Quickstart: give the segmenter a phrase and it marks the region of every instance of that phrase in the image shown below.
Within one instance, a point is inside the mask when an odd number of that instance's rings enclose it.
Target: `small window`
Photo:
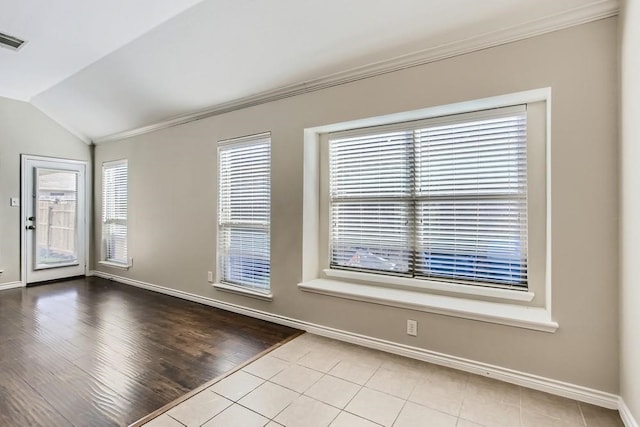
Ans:
[[[218,179],[219,193],[218,216],[218,255],[219,281],[266,294],[270,289],[270,133],[220,142],[218,157]]]
[[[103,163],[102,174],[102,230],[103,260],[110,263],[125,265],[129,265],[128,246],[128,164],[127,160]]]
[[[329,134],[329,268],[339,270],[348,270],[474,285],[528,289],[527,262],[527,106],[517,106]]]

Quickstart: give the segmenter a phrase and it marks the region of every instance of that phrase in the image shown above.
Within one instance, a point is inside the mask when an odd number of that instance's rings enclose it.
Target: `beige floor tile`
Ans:
[[[359,349],[361,350],[354,351],[347,353],[343,353],[342,360],[343,361],[365,366],[371,369],[377,370],[382,364],[385,359],[384,355],[380,354],[380,352],[369,349]]]
[[[431,365],[425,362],[393,354],[383,353],[381,359],[381,367],[392,370],[397,370],[401,371],[405,370],[410,369],[417,373],[421,373],[424,371],[429,369]]]
[[[387,393],[406,400],[410,395],[416,384],[416,375],[412,373],[409,368],[404,368],[400,370],[392,370],[382,367],[381,366],[366,384],[366,387]]]
[[[184,427],[183,425],[166,414],[162,414],[151,421],[145,424],[144,423],[144,427]]]
[[[536,412],[549,417],[559,419],[577,424],[582,422],[582,416],[577,402],[573,400],[530,389],[523,388],[521,395],[522,409],[528,412]]]
[[[618,411],[616,410],[611,410],[584,403],[578,403],[581,409],[585,420],[588,427],[625,427]]]
[[[207,421],[231,405],[233,402],[211,391],[204,390],[168,411],[167,414],[179,421],[188,427],[199,427]]]
[[[234,404],[203,425],[203,427],[263,427],[270,420],[244,407],[237,404]]]
[[[362,349],[368,350],[363,347],[359,346],[349,343],[337,340],[329,339],[330,340],[322,344],[322,347],[329,348],[333,351],[335,351],[347,354],[353,353],[357,348]]]
[[[341,379],[326,375],[319,380],[305,392],[306,395],[312,398],[316,399],[333,406],[343,409],[356,394],[360,390],[361,386]]]
[[[520,411],[519,407],[497,402],[480,402],[472,400],[468,400],[464,402],[460,412],[460,418],[475,422],[487,427],[516,427],[520,425]]]
[[[347,412],[342,411],[330,425],[332,427],[379,427],[379,424],[374,423],[370,421]]]
[[[241,370],[264,379],[269,379],[289,366],[291,365],[283,360],[268,355],[262,357]]]
[[[465,392],[465,399],[470,399],[482,401],[496,401],[518,406],[520,405],[520,395],[521,391],[519,386],[494,379],[476,375],[470,375],[467,384]]]
[[[295,339],[269,353],[269,355],[289,362],[294,363],[309,352],[312,348],[312,346],[306,342]]]
[[[345,410],[361,417],[385,426],[391,426],[403,406],[405,401],[396,397],[388,395],[378,391],[366,388],[362,388],[346,407]]]
[[[324,348],[320,347],[312,350],[296,362],[297,364],[322,372],[327,373],[341,361],[341,353],[329,347]]]
[[[238,371],[223,379],[212,386],[209,389],[231,400],[236,401],[256,388],[264,382],[264,379],[255,376],[243,371]]]
[[[275,422],[276,421],[272,421],[265,425],[267,426],[264,427],[284,427],[280,424]]]
[[[455,427],[457,423],[458,418],[411,402],[407,402],[403,408],[393,426],[396,427],[413,427],[417,426],[442,427]]]
[[[290,366],[274,376],[270,381],[293,390],[299,393],[303,393],[323,376],[323,374],[319,372],[303,366],[295,365]]]
[[[464,383],[460,383],[453,381],[435,381],[433,377],[428,379],[424,379],[415,386],[408,400],[415,403],[440,411],[447,413],[454,416],[458,416],[463,400],[464,396],[463,392],[464,388]]]
[[[335,340],[310,333],[306,333],[294,339],[299,342],[311,347],[316,348],[324,348],[332,346],[336,341]]]
[[[342,379],[362,385],[364,385],[374,374],[380,365],[380,361],[376,364],[365,364],[348,360],[342,360],[328,372],[329,374]]]
[[[305,396],[301,396],[290,405],[275,418],[275,421],[287,427],[323,427],[327,426],[333,421],[340,411],[338,409],[316,400]]]
[[[300,394],[276,384],[266,382],[238,401],[238,403],[268,418],[273,418],[281,411],[297,398]]]
[[[537,412],[530,412],[523,410],[521,415],[522,427],[538,427],[542,426],[547,427],[584,427],[584,422],[573,422],[549,417]]]
[[[470,376],[470,374],[457,370],[445,367],[429,364],[427,364],[421,373],[417,373],[423,381],[428,381],[438,385],[440,387],[448,392],[455,393],[463,393],[467,386]]]

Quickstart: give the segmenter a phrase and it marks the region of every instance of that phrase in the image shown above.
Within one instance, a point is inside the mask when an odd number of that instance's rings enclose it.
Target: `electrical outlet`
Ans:
[[[16,197],[12,197],[11,199],[10,197],[10,206],[13,207],[19,207],[20,205],[20,199]]]
[[[212,271],[208,271],[207,274],[207,278],[208,282],[212,282],[214,281],[213,278],[213,273]]]
[[[407,334],[411,336],[417,336],[417,322],[418,321],[409,319],[408,321],[407,319]]]

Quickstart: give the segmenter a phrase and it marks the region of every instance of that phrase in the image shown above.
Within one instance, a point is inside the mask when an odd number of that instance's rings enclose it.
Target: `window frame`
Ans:
[[[101,189],[102,204],[101,209],[101,241],[102,243],[100,264],[116,268],[129,269],[132,265],[132,259],[130,255],[129,234],[129,164],[128,159],[122,159],[118,160],[102,162],[101,177],[102,182]],[[106,191],[105,171],[109,169],[115,169],[124,166],[126,169],[126,217],[124,220],[119,218],[110,219],[106,219],[106,215],[105,208],[107,203],[106,198]],[[117,224],[126,228],[126,258],[124,261],[115,259],[109,259],[107,256],[108,251],[105,243],[105,238],[110,236],[105,236],[106,226],[109,223]]]
[[[527,156],[528,140],[527,105],[512,105],[502,107],[464,113],[355,129],[331,133],[323,136],[322,151],[327,150],[328,154],[323,154],[323,164],[342,163],[345,159],[331,158],[332,144],[343,144],[345,140],[378,138],[385,134],[406,134],[400,139],[395,139],[399,150],[403,147],[408,151],[405,156],[399,156],[394,161],[397,167],[407,171],[406,181],[402,187],[404,195],[361,195],[359,191],[353,195],[353,190],[346,190],[350,195],[334,196],[332,192],[341,187],[333,187],[331,175],[321,174],[321,180],[329,181],[328,212],[322,214],[330,217],[326,232],[333,236],[335,221],[334,214],[336,205],[347,205],[364,201],[364,203],[402,204],[406,205],[407,225],[403,228],[406,233],[407,247],[392,245],[409,253],[408,272],[397,272],[339,265],[335,265],[330,258],[335,257],[332,237],[329,238],[329,258],[328,269],[367,273],[375,275],[404,277],[418,280],[414,283],[419,286],[420,281],[439,281],[449,284],[529,291],[528,275],[524,275],[524,283],[502,283],[474,278],[451,277],[443,275],[420,273],[421,264],[416,261],[420,254],[420,230],[421,219],[419,212],[421,204],[426,200],[426,195],[419,194],[420,148],[419,133],[443,126],[464,126],[476,122],[490,121],[516,117],[524,121],[524,145],[517,145],[510,150],[523,150]],[[524,167],[519,166],[518,171],[523,173],[525,188],[524,193],[499,193],[507,187],[496,188],[490,193],[488,187],[484,188],[482,199],[500,200],[504,202],[515,202],[525,218],[518,221],[520,238],[518,251],[523,254],[520,263],[523,259],[526,272],[528,225],[527,193],[528,187],[527,166],[530,162],[527,157]],[[451,187],[446,195],[439,196],[440,201],[460,200],[461,195],[465,200],[475,201],[473,196],[451,193],[455,188]],[[385,187],[386,194],[392,187]]]
[[[367,302],[502,324],[549,332],[557,331],[558,323],[552,320],[551,307],[552,280],[551,275],[551,100],[551,88],[537,89],[381,116],[319,126],[304,130],[304,182],[302,280],[298,287],[304,291]],[[544,169],[544,174],[539,169],[533,173],[539,175],[537,197],[543,198],[543,203],[535,208],[535,215],[541,225],[537,244],[540,248],[534,267],[538,270],[537,285],[526,291],[465,285],[328,268],[329,244],[326,234],[328,218],[327,200],[328,184],[321,176],[328,176],[328,163],[326,145],[326,133],[419,120],[529,103],[542,103],[540,114],[545,123],[539,134],[542,152],[536,154]]]
[[[216,289],[270,301],[273,296],[271,290],[271,197],[271,132],[262,133],[218,141],[217,152],[217,166],[216,170],[217,180],[217,191],[216,246],[216,274],[215,281],[212,285]],[[223,192],[221,174],[221,151],[233,147],[248,147],[259,144],[263,144],[268,142],[268,170],[269,200],[268,207],[269,211],[268,222],[261,226],[253,224],[250,227],[266,231],[268,245],[269,269],[267,287],[266,289],[259,289],[258,287],[226,280],[223,273],[225,268],[223,260],[224,252],[221,247],[222,241],[222,229],[230,230],[236,227],[240,228],[249,226],[246,224],[235,223],[231,221],[223,221],[221,212]]]

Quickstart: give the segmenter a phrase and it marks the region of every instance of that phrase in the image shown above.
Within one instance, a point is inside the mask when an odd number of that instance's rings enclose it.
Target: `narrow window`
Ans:
[[[220,142],[218,156],[218,183],[219,187],[218,220],[218,256],[219,278],[222,282],[247,288],[254,291],[269,293],[270,287],[270,133]]]
[[[121,160],[103,163],[102,174],[102,231],[103,261],[124,265],[129,265],[128,247],[128,160]]]

